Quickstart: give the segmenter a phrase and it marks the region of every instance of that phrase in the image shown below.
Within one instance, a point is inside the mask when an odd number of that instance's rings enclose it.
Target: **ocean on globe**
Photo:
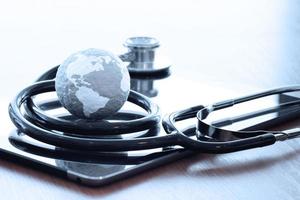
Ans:
[[[120,59],[120,58],[107,51],[92,48],[75,53],[68,57],[59,67],[56,76],[55,87],[58,98],[62,105],[64,107],[72,114],[80,118],[97,119],[102,119],[112,115],[118,111],[124,104],[127,100],[130,90],[130,78],[128,70],[124,63]]]

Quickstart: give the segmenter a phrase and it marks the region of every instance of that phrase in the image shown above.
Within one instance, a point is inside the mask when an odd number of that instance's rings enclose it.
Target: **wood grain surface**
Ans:
[[[185,81],[197,80],[202,88],[211,92],[193,93],[197,86],[189,88],[176,88],[177,92],[183,91],[197,100],[206,102],[217,96],[210,88],[216,88],[220,91],[230,91],[234,94],[244,94],[263,89],[292,84],[300,84],[300,1],[287,0],[237,1],[198,1],[194,0],[176,1],[161,1],[157,0],[147,1],[130,0],[126,1],[66,0],[42,1],[32,0],[22,1],[0,1],[0,56],[0,84],[2,104],[14,96],[16,92],[31,82],[49,67],[59,63],[72,52],[82,49],[92,47],[102,48],[121,53],[123,49],[121,44],[128,36],[144,35],[155,36],[161,41],[163,50],[171,57],[178,75]],[[300,139],[283,142],[269,147],[222,155],[199,154],[152,170],[139,175],[104,187],[90,188],[78,185],[37,171],[4,161],[0,160],[0,199],[131,199],[300,199]],[[179,98],[184,102],[184,96]]]

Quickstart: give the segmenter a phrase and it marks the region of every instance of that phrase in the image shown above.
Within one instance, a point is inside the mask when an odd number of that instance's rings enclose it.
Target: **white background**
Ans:
[[[157,37],[161,42],[164,49],[172,60],[174,67],[179,70],[183,78],[190,79],[191,74],[199,81],[207,82],[213,85],[225,87],[235,90],[242,88],[273,87],[284,84],[297,83],[298,74],[293,74],[286,78],[285,73],[290,69],[298,68],[299,51],[296,51],[300,39],[295,34],[295,21],[292,17],[297,15],[297,4],[284,1],[200,1],[196,0],[172,1],[153,0],[149,1],[132,0],[124,1],[111,0],[107,1],[91,0],[25,0],[0,1],[0,88],[2,96],[11,97],[19,90],[30,83],[45,70],[60,63],[70,54],[79,50],[92,47],[105,49],[120,53],[125,50],[121,45],[126,37],[144,35]],[[224,71],[228,72],[228,76],[224,76]]]

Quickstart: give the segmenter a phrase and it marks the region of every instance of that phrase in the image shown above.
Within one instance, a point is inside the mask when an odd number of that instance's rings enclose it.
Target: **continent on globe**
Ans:
[[[107,51],[96,49],[86,49],[88,50],[81,51],[71,55],[61,64],[56,75],[55,87],[58,98],[62,105],[72,114],[80,118],[101,119],[112,115],[120,109],[127,100],[130,90],[130,79],[128,70],[124,63],[118,57]]]
[[[98,93],[87,87],[83,86],[81,87],[79,87],[75,94],[79,101],[83,103],[83,108],[83,112],[86,117],[88,117],[93,113],[97,112],[100,108],[104,108],[109,100],[109,98],[100,96]],[[90,103],[86,104],[83,102],[88,102]],[[90,100],[88,99],[92,99],[92,101]]]

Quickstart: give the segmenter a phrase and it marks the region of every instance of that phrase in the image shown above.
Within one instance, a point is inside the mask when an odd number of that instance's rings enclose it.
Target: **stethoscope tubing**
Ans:
[[[187,137],[183,132],[176,128],[175,122],[187,119],[191,117],[191,115],[197,113],[200,109],[205,107],[200,105],[195,107],[184,110],[177,112],[171,114],[166,116],[163,121],[163,126],[167,133],[172,133],[177,136],[180,140],[181,145],[190,149],[201,152],[206,153],[228,153],[258,147],[274,144],[276,141],[275,137],[271,134],[260,135],[253,137],[245,139],[240,139],[232,141],[228,141],[224,142],[220,141],[211,141],[197,140]]]
[[[22,104],[28,99],[35,95],[46,92],[50,92],[54,90],[54,86],[55,82],[52,80],[48,81],[38,82],[22,90],[17,96],[11,103],[9,107],[9,113],[12,120],[18,129],[33,138],[46,143],[61,147],[82,150],[97,150],[116,151],[137,150],[146,149],[163,147],[172,145],[176,139],[171,135],[167,135],[158,139],[155,137],[135,138],[129,139],[105,139],[93,138],[77,137],[60,133],[47,129],[41,125],[41,126],[38,125],[29,120],[22,114],[21,109]],[[141,95],[133,91],[132,90],[130,94]],[[142,94],[139,98],[145,98]],[[158,114],[155,112],[159,109],[156,109],[154,114]]]
[[[32,98],[28,98],[23,105],[26,111],[25,113],[29,119],[33,119],[35,123],[41,124],[50,129],[53,129],[59,131],[80,134],[87,134],[98,135],[96,134],[105,135],[110,135],[122,133],[123,134],[146,130],[151,128],[156,125],[160,122],[160,118],[159,109],[156,105],[152,103],[145,97],[141,97],[141,95],[135,92],[131,92],[129,96],[128,101],[132,103],[137,105],[148,112],[142,117],[135,119],[126,120],[110,122],[109,120],[94,121],[82,119],[69,120],[65,118],[61,117],[56,117],[48,115],[40,108],[33,102]],[[58,101],[54,101],[51,106],[54,107],[58,104],[61,105]]]

